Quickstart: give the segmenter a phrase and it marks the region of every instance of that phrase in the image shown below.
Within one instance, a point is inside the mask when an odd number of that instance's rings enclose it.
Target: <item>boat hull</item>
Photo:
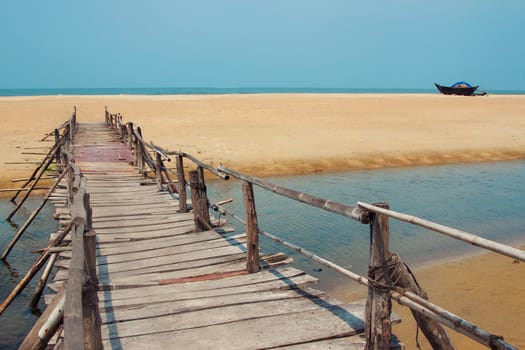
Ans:
[[[465,87],[453,87],[443,86],[436,83],[434,83],[437,88],[442,94],[449,95],[456,95],[469,96],[473,95],[476,90],[479,86]]]

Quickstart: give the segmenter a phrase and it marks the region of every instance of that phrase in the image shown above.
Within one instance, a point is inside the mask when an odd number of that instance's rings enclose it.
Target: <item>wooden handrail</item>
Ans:
[[[362,202],[358,202],[359,206],[373,212],[380,213],[401,221],[423,227],[428,229],[448,236],[471,244],[479,247],[484,248],[509,257],[525,262],[525,251],[483,238],[474,234],[463,231],[413,216],[378,207],[374,205]]]
[[[346,205],[326,199],[314,196],[306,193],[293,190],[267,182],[261,179],[246,175],[220,165],[218,170],[237,178],[248,182],[275,193],[298,201],[324,210],[345,216],[353,219],[361,223],[366,224],[369,222],[368,211],[359,207]]]

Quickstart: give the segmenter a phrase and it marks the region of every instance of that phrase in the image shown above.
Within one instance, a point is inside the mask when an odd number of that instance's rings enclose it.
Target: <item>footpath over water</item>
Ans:
[[[102,323],[101,332],[104,348],[113,349],[141,349],[164,348],[199,349],[211,348],[234,349],[272,348],[276,347],[334,349],[364,346],[364,338],[355,335],[364,332],[364,301],[346,305],[308,286],[317,280],[294,267],[277,267],[288,260],[273,262],[262,254],[260,264],[265,269],[249,275],[246,270],[246,234],[241,234],[228,238],[223,237],[220,230],[195,231],[193,213],[178,213],[178,202],[168,192],[159,192],[156,187],[145,183],[132,164],[132,155],[126,145],[118,141],[118,135],[104,124],[90,124],[80,123],[74,139],[74,156],[76,164],[87,179],[87,192],[90,196],[93,226],[97,238],[96,259],[99,284],[99,309]],[[62,268],[56,275],[53,288],[57,289],[66,280],[68,263],[71,253],[66,252],[58,265]],[[63,200],[64,193],[56,195],[59,202]]]
[[[14,203],[21,191],[26,191],[8,219],[16,213],[45,171],[56,161],[56,180],[40,206],[17,232],[0,258],[4,260],[48,199],[55,203],[59,229],[33,266],[0,306],[0,314],[47,261],[31,305],[36,305],[53,264],[59,269],[49,287],[55,293],[45,296],[48,306],[22,344],[20,349],[42,349],[54,344],[63,349],[139,349],[162,348],[207,349],[259,349],[272,348],[305,349],[380,349],[403,348],[392,335],[392,324],[400,321],[391,311],[391,299],[410,308],[419,327],[434,349],[455,349],[443,326],[447,326],[492,349],[518,349],[499,336],[490,333],[428,300],[428,295],[399,255],[389,251],[389,218],[403,221],[484,248],[525,263],[525,252],[445,225],[391,210],[386,203],[348,205],[279,186],[220,165],[215,168],[182,151],[169,151],[144,141],[140,128],[130,122],[122,123],[122,115],[105,113],[106,123],[76,123],[76,108],[71,118],[54,131],[55,143],[28,181],[11,199]],[[252,185],[369,226],[370,249],[368,276],[362,276],[259,228]],[[287,265],[292,260],[282,253],[266,255],[258,249],[260,234],[367,287],[367,301],[346,304],[310,287],[317,279]],[[204,175],[204,169],[226,180],[231,176],[241,180],[244,199],[245,219],[226,211],[219,202],[213,208],[243,222],[247,233],[233,233],[221,222],[211,219]],[[185,179],[184,158],[198,166],[189,172],[189,184]],[[176,173],[163,164],[176,155]],[[188,187],[192,201],[186,200]]]

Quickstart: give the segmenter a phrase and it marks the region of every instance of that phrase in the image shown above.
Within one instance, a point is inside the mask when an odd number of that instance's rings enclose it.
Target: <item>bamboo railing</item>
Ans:
[[[525,262],[525,252],[472,234],[416,217],[392,211],[386,203],[376,203],[372,204],[360,202],[355,205],[347,205],[272,184],[264,180],[247,175],[221,165],[215,168],[182,151],[169,151],[151,143],[147,143],[143,140],[141,129],[131,122],[123,124],[121,114],[110,114],[106,108],[105,117],[107,126],[118,130],[121,142],[126,143],[135,155],[135,164],[144,177],[149,173],[154,173],[159,192],[166,183],[168,191],[179,194],[179,211],[186,211],[186,182],[184,171],[183,158],[190,159],[198,168],[189,172],[192,203],[197,230],[212,229],[208,214],[209,209],[204,180],[203,171],[207,170],[216,176],[226,180],[231,177],[241,180],[244,197],[245,220],[216,204],[212,205],[213,209],[232,216],[246,226],[247,236],[247,271],[253,273],[259,271],[259,234],[264,236],[367,287],[369,292],[366,309],[367,341],[366,349],[388,349],[390,345],[391,327],[390,323],[391,299],[410,308],[418,324],[434,349],[455,349],[442,326],[442,324],[492,349],[517,349],[502,338],[484,330],[470,322],[430,302],[426,293],[418,284],[411,272],[398,255],[389,251],[389,217],[423,227],[485,249]],[[259,228],[253,190],[253,185],[277,194],[354,220],[370,227],[370,251],[368,276],[362,276]],[[176,173],[172,171],[164,165],[164,161],[171,161],[171,155],[176,156]],[[176,182],[169,177],[170,172],[176,176]],[[155,160],[150,153],[155,154]],[[146,172],[146,165],[150,170]]]
[[[20,207],[50,164],[55,160],[59,175],[45,197],[41,206],[34,212],[15,236],[2,255],[3,261],[61,181],[66,178],[67,188],[67,203],[71,211],[71,220],[42,252],[40,257],[0,307],[1,314],[16,296],[28,283],[44,264],[49,261],[40,280],[31,303],[32,308],[36,306],[57,255],[57,249],[67,234],[71,234],[71,248],[73,252],[68,275],[67,288],[60,291],[55,296],[18,349],[43,349],[59,327],[64,326],[64,349],[102,349],[97,295],[98,281],[96,273],[95,246],[95,234],[92,229],[91,212],[89,201],[89,195],[86,191],[86,179],[75,164],[70,148],[77,127],[75,107],[72,117],[53,132],[45,136],[55,135],[55,143],[42,162],[23,187],[27,195],[23,197],[9,217],[13,216]],[[18,192],[12,199],[16,199]]]

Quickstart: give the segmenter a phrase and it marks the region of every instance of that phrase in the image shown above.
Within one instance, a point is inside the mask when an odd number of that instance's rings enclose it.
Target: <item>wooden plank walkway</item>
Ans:
[[[99,278],[99,308],[102,320],[102,333],[105,349],[148,349],[167,348],[196,349],[251,349],[276,348],[299,349],[361,349],[365,346],[361,335],[364,330],[364,302],[345,304],[309,287],[316,279],[295,268],[283,265],[289,259],[261,259],[262,272],[246,274],[245,235],[241,234],[228,238],[215,231],[194,233],[193,213],[177,213],[178,203],[170,194],[157,191],[155,186],[147,185],[131,164],[132,155],[125,145],[119,142],[116,133],[106,127],[104,123],[80,123],[74,141],[75,161],[87,178],[88,191],[93,211],[93,227],[97,235],[97,270]],[[66,280],[70,252],[63,252],[57,264],[60,268],[51,287],[56,288]],[[68,219],[67,208],[60,208],[65,192],[57,191],[54,197],[58,213],[64,221]]]

